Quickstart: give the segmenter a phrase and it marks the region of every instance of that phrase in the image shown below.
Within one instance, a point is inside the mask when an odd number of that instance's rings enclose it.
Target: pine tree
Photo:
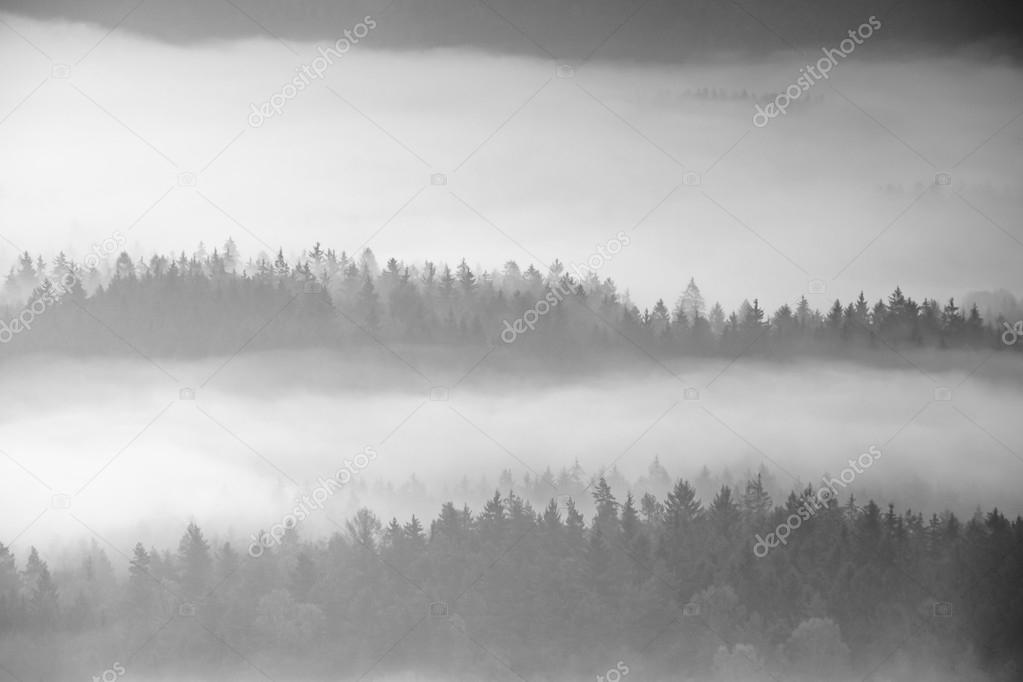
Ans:
[[[358,321],[370,332],[374,332],[378,331],[380,324],[379,314],[377,306],[378,298],[372,279],[368,275],[364,277],[363,283],[358,295],[357,312]]]
[[[709,518],[717,533],[727,536],[734,528],[741,518],[738,507],[732,498],[732,489],[723,485],[712,501],[709,511]]]
[[[21,580],[18,574],[14,555],[10,551],[3,543],[0,543],[0,596],[16,594],[19,590],[21,585]]]
[[[183,591],[188,598],[197,599],[203,595],[210,583],[212,571],[212,562],[209,545],[205,539],[201,530],[195,522],[190,522],[179,543],[177,558],[181,569],[180,577]]]
[[[618,504],[604,476],[600,476],[592,494],[596,507],[596,515],[594,521],[594,526],[599,526],[605,535],[612,536],[618,532]]]
[[[694,278],[691,278],[685,290],[681,296],[678,302],[677,310],[685,315],[686,319],[692,321],[703,314],[705,305],[704,300],[699,288],[696,284]]]
[[[503,535],[506,525],[505,506],[499,491],[495,490],[493,497],[488,500],[484,506],[479,518],[479,524],[485,535],[489,535],[495,538],[499,538]]]
[[[760,520],[766,517],[772,506],[770,495],[766,491],[762,480],[762,476],[759,472],[755,479],[748,481],[746,487],[742,502],[743,512],[749,517],[753,519]]]
[[[667,496],[665,504],[665,523],[671,529],[678,529],[688,526],[702,516],[702,505],[696,497],[696,492],[689,482],[683,479],[679,479],[672,490]]]
[[[59,593],[45,562],[41,562],[39,573],[31,598],[31,606],[34,624],[40,629],[47,631],[56,628],[60,616],[59,601]]]
[[[569,541],[574,544],[580,543],[583,539],[585,527],[585,522],[583,516],[577,509],[574,501],[570,497],[566,503],[566,515],[565,526],[568,532]]]
[[[714,335],[719,336],[723,333],[725,326],[725,315],[720,303],[715,302],[708,316],[708,321],[711,331]]]
[[[45,564],[40,557],[36,548],[32,546],[22,574],[22,582],[25,590],[30,594],[35,591],[43,569],[45,568]]]
[[[150,573],[151,560],[150,555],[141,543],[137,543],[134,548],[132,558],[129,565],[129,573],[127,591],[127,601],[129,609],[136,614],[146,618],[151,613],[155,603],[155,597],[154,590],[157,586],[157,580]]]
[[[457,278],[462,294],[467,297],[472,294],[476,287],[477,281],[476,277],[463,258],[457,269]]]
[[[621,521],[620,524],[623,538],[627,546],[631,546],[639,530],[640,525],[638,512],[635,506],[633,497],[631,492],[627,492],[625,501],[622,505]]]
[[[664,512],[664,505],[650,492],[644,494],[641,500],[641,509],[645,522],[650,526],[659,526],[663,520]]]

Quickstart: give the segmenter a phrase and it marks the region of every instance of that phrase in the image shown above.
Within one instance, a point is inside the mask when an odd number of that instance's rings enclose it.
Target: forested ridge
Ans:
[[[5,279],[5,325],[3,353],[58,351],[88,353],[132,353],[132,346],[154,355],[201,356],[262,349],[314,347],[341,348],[377,343],[421,345],[515,347],[515,352],[561,358],[641,350],[658,357],[694,355],[754,356],[833,355],[878,356],[908,348],[1018,349],[1022,344],[1006,344],[1003,334],[1017,322],[999,317],[985,320],[976,305],[964,310],[956,301],[916,300],[897,287],[885,300],[838,301],[823,311],[813,308],[804,296],[769,313],[755,297],[731,312],[706,300],[695,282],[641,310],[611,279],[555,261],[546,272],[509,261],[498,272],[471,268],[464,259],[455,267],[437,263],[407,264],[391,258],[380,267],[369,248],[354,258],[316,245],[291,263],[282,254],[242,262],[232,240],[221,249],[200,247],[193,255],[134,257],[124,252],[109,261],[92,260],[87,268],[60,254],[50,262],[24,253]],[[18,317],[35,303],[28,328],[18,329]]]
[[[0,668],[15,680],[79,679],[120,664],[133,676],[250,673],[264,679],[358,679],[412,670],[445,679],[555,679],[600,676],[622,662],[636,679],[793,680],[1018,680],[1023,650],[1023,519],[1009,520],[995,508],[963,521],[950,512],[930,516],[834,498],[761,559],[752,552],[754,538],[781,525],[813,490],[793,491],[782,504],[774,504],[760,475],[720,490],[708,501],[699,499],[693,484],[671,478],[655,460],[646,484],[668,492],[614,491],[604,476],[583,480],[578,469],[494,494],[478,511],[448,501],[434,519],[390,519],[362,508],[328,538],[304,537],[301,523],[262,553],[207,536],[193,521],[175,547],[122,549],[97,539],[64,567],[54,570],[34,547],[0,548]],[[541,494],[547,489],[549,502],[535,506],[527,498]],[[585,500],[593,513],[587,521],[574,499]],[[555,496],[564,484],[579,495]]]

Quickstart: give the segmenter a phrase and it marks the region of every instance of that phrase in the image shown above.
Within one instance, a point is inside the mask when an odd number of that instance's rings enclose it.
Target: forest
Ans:
[[[1009,520],[995,508],[963,520],[948,512],[931,515],[834,497],[763,558],[752,552],[754,538],[782,524],[813,490],[794,490],[778,504],[759,473],[700,500],[693,482],[672,478],[656,459],[642,481],[615,491],[604,475],[589,476],[578,467],[526,482],[501,477],[507,489],[495,492],[478,511],[447,501],[433,519],[381,517],[362,507],[327,537],[305,537],[300,522],[264,552],[206,535],[195,520],[184,529],[177,547],[119,548],[96,536],[52,565],[35,547],[0,547],[0,677],[17,681],[79,679],[119,670],[139,679],[250,675],[255,679],[375,679],[412,670],[439,679],[616,679],[611,670],[640,679],[761,680],[1016,680],[1023,664],[1023,519]]]
[[[1011,337],[1018,320],[985,319],[975,304],[964,310],[953,298],[943,303],[928,297],[917,301],[897,287],[883,300],[835,301],[823,311],[812,307],[804,296],[769,313],[756,297],[727,313],[719,303],[709,304],[692,278],[680,293],[668,295],[641,310],[611,278],[600,279],[594,270],[555,261],[544,270],[508,261],[500,271],[470,267],[463,258],[454,268],[442,263],[407,264],[390,257],[381,267],[370,248],[355,257],[316,245],[290,263],[281,252],[242,262],[233,240],[209,252],[202,244],[193,255],[134,257],[125,252],[105,261],[90,253],[81,264],[60,253],[50,262],[25,252],[4,282],[0,331],[1,353],[56,352],[87,354],[131,353],[143,348],[148,355],[193,357],[282,348],[342,348],[378,344],[390,346],[486,347],[559,362],[641,353],[658,358],[681,356],[839,356],[876,360],[916,348],[1020,351],[1023,344]]]

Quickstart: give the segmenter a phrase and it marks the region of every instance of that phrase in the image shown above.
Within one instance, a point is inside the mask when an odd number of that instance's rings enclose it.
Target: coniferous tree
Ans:
[[[179,543],[177,558],[181,569],[180,578],[183,591],[186,596],[191,599],[197,599],[203,596],[210,583],[212,575],[212,561],[209,544],[205,539],[201,530],[196,523],[192,522],[188,526]]]

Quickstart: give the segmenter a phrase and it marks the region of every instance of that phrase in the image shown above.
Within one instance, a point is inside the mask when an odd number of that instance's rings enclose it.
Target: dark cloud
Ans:
[[[6,0],[3,9],[34,18],[89,22],[177,43],[243,38],[271,34],[284,42],[332,39],[367,14],[386,16],[374,46],[392,49],[468,47],[578,61],[596,55],[606,59],[675,61],[717,51],[759,52],[814,47],[835,40],[873,15],[882,17],[888,30],[877,43],[900,47],[929,44],[943,48],[980,41],[997,41],[1000,50],[1016,52],[1023,29],[1023,6],[1004,0],[980,3],[956,0],[937,7],[932,0],[903,0],[886,6],[872,0],[780,1],[762,2],[748,8],[741,3],[722,0],[594,0],[551,3],[539,0],[354,0],[339,3],[322,0],[131,0]]]

